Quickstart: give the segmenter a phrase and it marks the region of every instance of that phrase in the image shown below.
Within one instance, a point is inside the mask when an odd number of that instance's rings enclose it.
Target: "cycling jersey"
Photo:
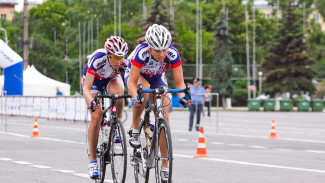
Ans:
[[[139,68],[141,68],[141,72],[140,73],[148,78],[160,78],[165,71],[170,67],[175,68],[181,65],[182,63],[178,52],[176,48],[171,44],[169,47],[167,55],[163,62],[157,62],[149,52],[149,48],[147,42],[145,42],[137,46],[135,52],[131,53],[130,57],[129,58],[130,61],[128,66],[130,69],[131,65],[131,64]]]
[[[125,58],[122,63],[120,68],[118,69],[113,69],[110,65],[108,61],[108,55],[106,50],[104,49],[99,49],[87,57],[89,63],[85,65],[84,72],[85,76],[87,72],[88,73],[92,75],[95,75],[96,78],[100,80],[106,79],[110,79],[114,78],[125,70],[128,64],[127,56],[125,56]]]
[[[170,45],[169,48],[168,53],[166,57],[162,63],[156,61],[149,52],[148,44],[145,42],[136,47],[136,49],[129,55],[128,60],[129,60],[128,67],[125,72],[125,81],[126,87],[128,84],[129,75],[130,69],[132,64],[137,67],[141,68],[140,74],[147,80],[150,85],[151,90],[160,86],[164,86],[168,87],[168,84],[165,75],[165,71],[170,67],[175,68],[181,65],[182,63],[179,54],[177,50],[174,46]]]
[[[104,49],[99,49],[87,57],[89,63],[85,65],[83,75],[83,86],[86,76],[87,72],[88,73],[95,76],[93,83],[91,87],[91,93],[95,93],[100,92],[104,87],[107,91],[107,87],[110,81],[116,78],[122,78],[120,74],[121,73],[127,68],[128,63],[127,56],[125,56],[125,58],[122,63],[119,69],[113,69],[110,65],[108,61],[108,55],[106,50]]]

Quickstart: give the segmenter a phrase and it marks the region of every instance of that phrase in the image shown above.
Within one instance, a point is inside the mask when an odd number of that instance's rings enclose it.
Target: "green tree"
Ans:
[[[322,16],[323,17],[325,17],[325,1],[323,0],[315,0],[315,4],[318,10]]]
[[[31,19],[39,19],[40,32],[45,33],[48,37],[49,38],[53,38],[54,33],[55,31],[58,38],[62,38],[63,33],[65,30],[64,24],[67,20],[67,18],[65,15],[65,13],[67,9],[66,5],[62,3],[49,1],[47,1],[40,5],[39,5],[35,8],[33,8],[29,10],[29,14]]]
[[[298,17],[293,11],[293,7],[291,4],[292,0],[287,0],[287,9],[283,13],[282,19],[280,25],[279,30],[274,38],[276,42],[270,50],[271,54],[266,57],[266,61],[262,65],[262,69],[265,74],[265,80],[263,83],[263,87],[265,92],[273,96],[277,93],[289,92],[292,94],[300,94],[300,91],[313,93],[316,90],[312,83],[312,79],[314,74],[310,66],[315,62],[309,57],[306,43],[303,41],[304,37],[302,32]]]
[[[325,33],[321,30],[321,26],[320,24],[315,22],[316,21],[312,21],[310,24],[310,29],[308,30],[307,41],[307,42],[309,46],[310,54],[315,61],[316,59],[316,64],[312,67],[315,72],[317,73],[317,77],[320,78],[325,78]]]
[[[215,30],[215,34],[213,35],[216,39],[214,48],[215,56],[211,68],[211,72],[210,74],[212,83],[212,87],[213,91],[219,93],[222,98],[223,107],[225,110],[226,104],[226,99],[225,101],[226,96],[231,96],[233,87],[231,82],[232,68],[233,59],[230,53],[230,48],[232,44],[231,39],[231,35],[228,31],[226,25],[226,17],[222,12],[220,18],[214,25]]]

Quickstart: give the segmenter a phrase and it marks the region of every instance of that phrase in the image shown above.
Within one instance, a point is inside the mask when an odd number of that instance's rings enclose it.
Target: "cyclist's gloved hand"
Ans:
[[[98,108],[98,104],[96,104],[96,103],[93,99],[90,103],[90,105],[88,109],[91,109],[92,112],[96,112],[94,111]]]
[[[183,105],[184,107],[185,109],[186,107],[191,105],[191,101],[192,100],[188,99],[188,97],[183,97],[179,99],[179,103]]]
[[[141,103],[144,102],[144,97],[141,97],[141,101],[138,100],[139,96],[137,96],[133,98],[132,101],[131,106],[135,105],[133,106],[136,108],[141,107]]]

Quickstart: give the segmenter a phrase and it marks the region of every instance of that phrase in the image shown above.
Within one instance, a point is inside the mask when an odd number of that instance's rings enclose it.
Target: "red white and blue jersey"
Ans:
[[[97,50],[87,57],[89,63],[85,65],[84,71],[84,75],[86,75],[86,72],[90,74],[95,75],[96,78],[100,80],[106,79],[110,79],[114,78],[125,70],[128,64],[127,56],[125,56],[125,58],[122,63],[120,68],[118,69],[113,69],[110,65],[108,61],[108,54],[106,50],[104,49],[99,49]]]
[[[144,42],[136,47],[136,49],[129,56],[128,60],[130,60],[128,67],[130,68],[131,64],[139,68],[141,68],[141,75],[143,75],[147,78],[160,78],[165,71],[170,67],[172,68],[176,68],[182,64],[179,54],[176,48],[171,44],[169,47],[167,55],[163,62],[159,62],[155,60],[149,51],[148,43]]]

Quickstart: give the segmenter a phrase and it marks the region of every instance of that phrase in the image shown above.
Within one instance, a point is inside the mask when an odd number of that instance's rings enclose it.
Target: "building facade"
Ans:
[[[1,19],[5,19],[11,21],[13,18],[14,17],[15,7],[18,3],[14,2],[16,1],[4,0],[0,0],[0,17]]]

